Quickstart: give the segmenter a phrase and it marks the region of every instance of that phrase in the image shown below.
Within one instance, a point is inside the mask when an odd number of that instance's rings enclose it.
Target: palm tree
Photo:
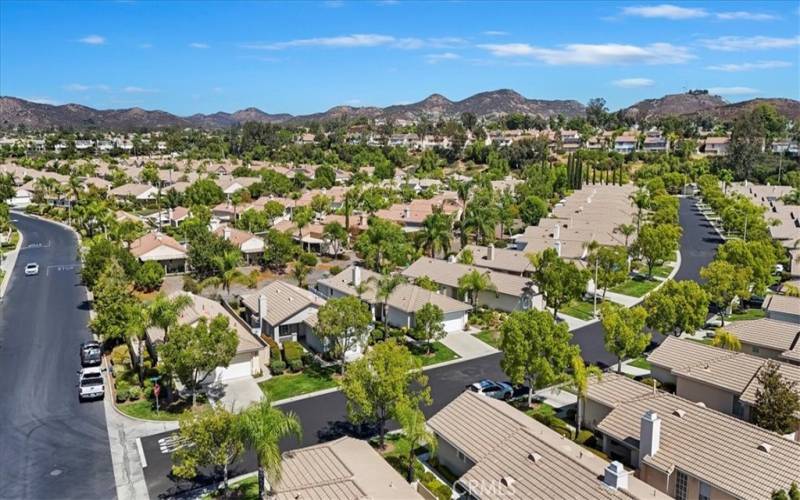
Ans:
[[[423,249],[429,252],[429,257],[434,258],[437,252],[441,252],[445,254],[449,253],[451,246],[452,222],[451,217],[443,212],[441,208],[435,208],[433,212],[424,219],[423,223],[423,227],[420,233],[420,244]]]
[[[734,334],[722,328],[718,328],[712,341],[712,345],[720,348],[735,351],[741,351],[741,343],[739,338]]]
[[[384,337],[386,334],[386,330],[388,326],[388,308],[387,303],[388,299],[400,285],[407,282],[407,278],[405,276],[398,274],[393,275],[384,275],[379,279],[377,279],[376,298],[381,304],[382,319],[384,326]],[[370,280],[374,280],[376,278],[370,278]]]
[[[583,408],[588,390],[590,377],[597,377],[598,381],[602,379],[603,373],[601,369],[594,365],[587,366],[580,355],[576,354],[571,360],[572,368],[573,368],[571,377],[568,383],[568,387],[572,388],[576,392],[577,398],[576,433],[580,433],[583,415]]]
[[[247,276],[238,269],[241,260],[241,256],[238,250],[232,249],[226,251],[221,255],[217,255],[212,258],[212,262],[215,269],[216,275],[208,278],[201,282],[201,287],[213,286],[217,287],[222,286],[226,293],[227,298],[230,296],[230,287],[234,282],[247,283]]]
[[[406,457],[407,475],[406,479],[410,483],[414,481],[414,466],[416,459],[416,449],[420,446],[427,446],[431,457],[435,453],[438,443],[434,434],[427,429],[424,414],[418,408],[405,404],[401,404],[397,410],[397,420],[401,427],[404,435],[410,446]]]
[[[461,204],[461,211],[459,219],[460,225],[459,223],[461,234],[461,245],[462,247],[466,245],[466,235],[464,223],[464,219],[466,214],[467,205],[472,184],[471,182],[461,182],[456,187],[457,196]]]
[[[637,208],[636,227],[636,233],[638,236],[641,223],[643,211],[650,207],[650,196],[648,192],[644,189],[640,189],[628,197],[631,199],[633,205]]]
[[[597,319],[597,293],[598,283],[599,261],[599,257],[597,254],[598,249],[601,247],[600,243],[595,240],[583,244],[584,248],[588,251],[590,261],[593,261],[593,317]],[[604,291],[604,297],[605,295],[605,289]]]
[[[475,308],[477,304],[478,295],[484,291],[496,291],[496,287],[492,281],[488,272],[482,273],[475,269],[470,272],[461,276],[458,281],[458,287],[462,294],[469,297],[469,303]]]
[[[292,213],[291,219],[293,223],[294,223],[298,230],[298,238],[302,247],[302,229],[308,225],[311,221],[313,217],[313,214],[310,208],[304,206],[302,207],[295,207]]]
[[[720,180],[723,184],[723,194],[727,196],[727,189],[730,184],[733,180],[733,175],[731,171],[726,169],[724,169],[719,172],[718,176]]]
[[[149,323],[153,326],[160,328],[164,331],[164,343],[168,340],[169,329],[176,325],[182,312],[194,302],[189,295],[181,294],[175,296],[171,298],[160,292],[149,305],[148,309]]]
[[[282,456],[278,443],[284,438],[291,435],[299,442],[302,437],[302,426],[297,416],[292,412],[285,413],[279,409],[273,407],[267,395],[260,402],[248,408],[239,416],[241,436],[247,447],[254,450],[256,454],[258,466],[259,499],[265,498],[266,489],[265,482],[268,482],[270,490],[280,481]]]
[[[637,229],[635,225],[629,224],[621,224],[615,228],[618,232],[625,236],[625,246],[627,250],[629,246],[629,238],[635,233]]]

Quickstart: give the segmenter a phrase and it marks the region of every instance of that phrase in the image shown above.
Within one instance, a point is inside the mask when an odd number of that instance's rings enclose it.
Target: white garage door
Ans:
[[[451,332],[460,331],[464,329],[465,323],[465,315],[462,313],[455,314],[445,315],[443,325],[445,332]]]
[[[217,380],[221,381],[225,381],[238,378],[249,377],[251,376],[251,366],[249,358],[247,361],[234,361],[226,368],[217,368]]]

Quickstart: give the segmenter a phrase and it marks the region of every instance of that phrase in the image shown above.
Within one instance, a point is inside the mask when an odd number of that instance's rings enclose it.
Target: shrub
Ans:
[[[290,361],[289,360],[288,365],[291,371],[296,372],[302,371],[303,369],[303,363],[301,359],[294,359]]]
[[[302,357],[304,351],[302,347],[298,342],[294,341],[283,341],[283,347],[284,359],[291,367],[293,363],[299,362],[302,369]]]
[[[286,364],[280,358],[276,358],[271,361],[270,366],[270,370],[273,375],[279,375],[283,374],[286,368]]]
[[[646,377],[640,380],[642,381],[640,382],[650,387],[653,387],[654,383],[657,389],[659,389],[662,387],[662,383],[652,377]]]
[[[122,390],[118,389],[117,388],[116,395],[116,402],[118,403],[122,403],[127,401],[129,397],[129,391],[127,388]]]
[[[110,357],[112,364],[117,365],[122,365],[131,366],[131,359],[129,350],[127,345],[123,345],[116,346],[112,351]]]
[[[133,386],[128,390],[129,398],[132,401],[137,400],[141,398],[143,394],[143,390],[139,387],[137,386]]]
[[[197,280],[196,280],[190,276],[186,275],[183,279],[183,290],[195,294],[199,294],[202,292],[202,288]]]
[[[270,360],[280,360],[282,359],[280,346],[278,344],[275,340],[269,337],[262,337],[268,345],[270,349]]]
[[[139,267],[135,274],[134,279],[135,287],[139,290],[149,292],[160,288],[164,278],[165,272],[162,266],[158,263],[154,261],[147,261]]]
[[[336,265],[333,265],[329,270],[329,271],[332,276],[338,275],[342,270],[340,266]]]

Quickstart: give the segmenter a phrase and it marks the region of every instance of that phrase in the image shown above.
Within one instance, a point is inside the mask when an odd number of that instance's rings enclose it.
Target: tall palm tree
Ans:
[[[741,351],[741,341],[736,335],[722,328],[718,328],[712,341],[712,345],[720,348],[735,351]]]
[[[387,303],[388,299],[400,285],[407,282],[407,278],[399,274],[390,275],[382,275],[380,279],[377,279],[376,290],[376,298],[381,304],[382,319],[384,326],[384,337],[386,334],[386,330],[388,326],[388,308]],[[373,281],[375,278],[371,278]]]
[[[727,169],[724,169],[719,172],[718,176],[720,180],[723,184],[723,194],[727,196],[727,189],[730,184],[733,180],[733,175],[731,171]]]
[[[232,249],[226,251],[221,255],[215,255],[212,259],[212,261],[216,275],[209,277],[201,282],[201,287],[204,288],[208,286],[212,286],[217,287],[221,286],[226,293],[226,298],[229,298],[231,285],[236,282],[243,283],[247,283],[247,276],[238,269],[241,260],[241,256],[238,250]]]
[[[602,379],[603,373],[601,369],[594,365],[587,366],[580,355],[576,354],[571,360],[572,368],[572,374],[567,386],[571,388],[576,392],[577,399],[576,432],[580,433],[583,415],[583,408],[585,404],[585,399],[588,392],[589,379],[596,376],[598,380]]]
[[[410,444],[407,457],[404,457],[406,464],[406,478],[408,482],[414,482],[414,465],[416,461],[416,451],[419,446],[426,446],[431,456],[436,452],[438,442],[434,434],[427,429],[424,414],[417,407],[407,404],[400,404],[397,410],[397,420],[401,427],[405,438]]]
[[[422,248],[428,252],[430,257],[434,258],[437,252],[441,252],[447,254],[451,248],[452,220],[450,216],[444,213],[440,207],[436,207],[433,212],[424,219],[422,229],[420,233],[420,243]]]
[[[627,250],[629,246],[629,239],[636,231],[636,226],[629,224],[621,224],[614,229],[625,237],[625,246]]]
[[[299,443],[302,437],[302,426],[297,416],[292,412],[285,413],[279,409],[273,407],[267,395],[260,402],[246,409],[240,416],[240,430],[242,438],[248,448],[253,449],[256,454],[258,465],[259,498],[264,499],[267,492],[265,483],[268,482],[270,490],[280,481],[282,456],[278,443],[287,436],[294,436]]]
[[[148,309],[150,325],[160,328],[164,331],[164,343],[168,340],[169,329],[177,325],[178,320],[183,311],[194,303],[188,295],[182,294],[177,295],[171,298],[160,292],[149,305]]]
[[[640,189],[629,196],[633,205],[637,208],[636,227],[636,233],[638,236],[641,225],[642,218],[644,210],[648,209],[651,203],[649,192],[643,189]]]
[[[472,271],[460,277],[458,281],[458,287],[461,293],[469,297],[469,302],[474,308],[477,307],[477,303],[478,295],[484,291],[496,291],[496,287],[490,278],[488,272],[482,273],[477,270],[472,270]]]

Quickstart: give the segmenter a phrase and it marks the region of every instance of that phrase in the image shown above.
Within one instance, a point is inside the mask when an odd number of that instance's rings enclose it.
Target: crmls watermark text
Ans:
[[[476,494],[481,497],[504,497],[511,498],[516,496],[516,491],[512,480],[482,480],[471,479],[467,480],[461,480],[460,483],[469,491]]]

